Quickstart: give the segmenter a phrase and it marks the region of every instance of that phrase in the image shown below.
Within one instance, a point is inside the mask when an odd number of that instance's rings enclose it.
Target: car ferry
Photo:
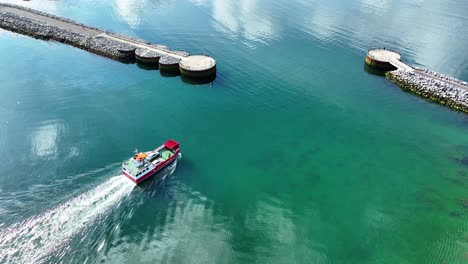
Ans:
[[[168,140],[167,142],[152,151],[136,153],[133,157],[127,160],[122,163],[122,170],[123,174],[133,182],[137,184],[149,178],[173,162],[179,157],[181,156],[180,151],[179,143],[173,140]]]

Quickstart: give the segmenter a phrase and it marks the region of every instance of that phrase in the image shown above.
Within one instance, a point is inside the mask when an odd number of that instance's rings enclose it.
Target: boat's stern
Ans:
[[[134,171],[137,170],[131,160],[132,159],[129,159],[122,162],[122,171],[123,175],[130,179],[132,182],[137,183]]]

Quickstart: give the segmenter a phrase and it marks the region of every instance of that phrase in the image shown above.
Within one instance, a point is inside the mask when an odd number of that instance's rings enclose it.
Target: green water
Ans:
[[[371,1],[240,0],[78,1],[32,1],[21,4],[99,27],[188,51],[211,54],[218,62],[218,77],[210,84],[194,85],[177,77],[162,77],[159,71],[142,69],[133,64],[123,64],[57,43],[41,41],[0,30],[0,248],[0,263],[398,263],[466,263],[468,259],[468,117],[404,92],[384,78],[369,73],[363,68],[366,49],[384,46],[402,51],[403,61],[468,80],[468,4],[464,0],[438,1]],[[181,142],[183,157],[177,164],[158,174],[159,179],[134,188],[120,173],[120,162],[133,155],[133,149],[150,150],[170,138]]]

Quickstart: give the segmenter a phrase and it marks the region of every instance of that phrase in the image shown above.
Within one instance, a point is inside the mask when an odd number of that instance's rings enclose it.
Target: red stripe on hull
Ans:
[[[137,183],[135,179],[124,171],[123,170],[123,175],[130,179],[130,180],[136,184]]]
[[[136,179],[124,171],[123,172],[124,175],[131,180],[136,184],[138,184],[155,174],[162,169],[174,161],[177,157],[180,151],[181,150],[179,150],[174,153],[173,157],[172,157],[165,162],[160,164],[151,171],[146,174],[140,178]]]

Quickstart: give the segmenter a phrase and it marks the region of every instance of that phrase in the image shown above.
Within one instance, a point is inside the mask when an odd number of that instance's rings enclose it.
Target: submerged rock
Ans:
[[[468,167],[468,157],[464,157],[462,158],[458,158],[456,159],[458,163],[466,167]]]
[[[460,199],[460,201],[461,205],[465,208],[468,208],[468,199]]]
[[[457,218],[461,216],[461,213],[456,211],[452,211],[454,212],[450,212],[449,215],[451,217]]]

